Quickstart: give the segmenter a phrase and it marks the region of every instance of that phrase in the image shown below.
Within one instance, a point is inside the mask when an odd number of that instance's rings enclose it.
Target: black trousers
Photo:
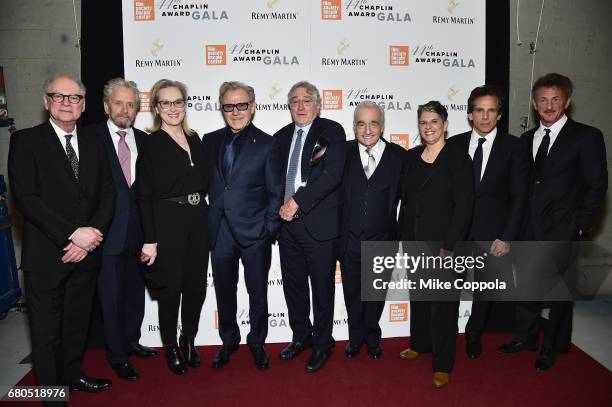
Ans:
[[[336,253],[337,239],[322,241],[315,240],[308,233],[301,218],[283,224],[280,235],[279,244],[283,289],[288,309],[289,321],[293,334],[292,340],[312,345],[314,350],[327,350],[334,346],[334,340],[332,336],[334,307]],[[314,324],[310,320],[310,301],[309,278],[312,285],[312,293]]]
[[[218,311],[219,325],[219,333],[223,343],[229,346],[239,343],[241,339],[239,327],[237,323],[237,287],[239,276],[239,259],[243,262],[245,283],[249,296],[249,311],[250,331],[247,337],[247,343],[252,346],[260,346],[265,344],[268,330],[268,305],[267,298],[268,274],[271,263],[271,242],[268,238],[247,247],[241,247],[234,238],[225,217],[221,221],[215,245],[211,253],[211,260]]]
[[[24,272],[25,288],[28,304],[31,334],[33,363],[38,385],[48,386],[59,385],[67,385],[84,375],[80,366],[81,358],[85,348],[92,303],[95,291],[97,272],[83,270],[77,265],[71,272]]]
[[[456,350],[456,338],[458,331],[458,325],[457,325],[459,305],[459,301],[410,301],[411,317],[411,348],[416,351],[423,353],[433,352],[433,356],[432,363],[433,371],[450,373],[452,369],[454,362]]]
[[[344,298],[348,318],[349,340],[353,346],[359,346],[363,343],[370,347],[375,347],[380,344],[382,331],[379,324],[379,321],[383,311],[385,303],[384,301],[362,301],[361,296],[361,238],[349,232],[346,250],[340,260]],[[388,277],[384,278],[387,282]]]
[[[176,344],[179,304],[181,309],[181,331],[184,336],[193,337],[197,334],[201,310],[205,299],[206,291],[209,248],[207,232],[207,212],[205,202],[195,206],[166,201],[158,203],[155,207],[155,222],[158,245],[158,256],[155,262],[155,273],[162,275],[166,286],[156,291],[160,329],[163,345],[169,345]]]
[[[137,255],[126,252],[118,255],[104,255],[102,259],[102,265],[98,280],[98,295],[102,311],[104,323],[104,332],[107,351],[107,358],[110,363],[123,363],[127,361],[132,344],[138,343],[141,334],[140,332],[145,310],[145,284],[138,261]]]

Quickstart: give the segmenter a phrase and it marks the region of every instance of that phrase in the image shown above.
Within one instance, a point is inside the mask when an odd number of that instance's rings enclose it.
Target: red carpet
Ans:
[[[199,347],[204,366],[198,369],[190,369],[184,378],[169,373],[163,355],[150,359],[131,359],[142,377],[138,382],[132,383],[118,380],[105,360],[103,350],[88,351],[84,360],[84,370],[90,376],[110,378],[114,381],[111,390],[98,394],[71,393],[71,406],[187,406],[377,406],[511,406],[612,406],[612,373],[575,346],[568,354],[560,355],[555,366],[551,371],[539,373],[532,367],[537,353],[525,352],[515,355],[501,355],[494,349],[510,337],[504,334],[488,334],[483,338],[484,352],[479,360],[469,360],[464,351],[464,336],[458,338],[458,355],[449,386],[440,390],[433,389],[431,383],[431,355],[425,355],[414,361],[399,360],[398,353],[409,344],[406,338],[383,339],[383,358],[376,361],[369,358],[364,347],[358,357],[350,361],[344,357],[344,342],[337,342],[334,353],[323,370],[313,374],[304,373],[303,366],[310,352],[305,352],[296,359],[286,362],[279,360],[278,353],[286,344],[272,344],[267,346],[271,359],[271,369],[263,372],[255,369],[249,349],[244,345],[233,355],[230,364],[218,371],[212,369],[209,364],[217,347]],[[35,384],[31,371],[18,385]]]

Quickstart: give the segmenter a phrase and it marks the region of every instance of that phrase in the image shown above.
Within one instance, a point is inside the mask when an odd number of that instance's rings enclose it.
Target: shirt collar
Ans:
[[[373,153],[379,153],[382,148],[384,144],[382,137],[377,141],[377,143],[371,148],[373,151]],[[367,147],[366,147],[357,141],[359,148],[360,153],[365,153],[367,149]]]
[[[72,132],[67,132],[60,127],[51,119],[49,119],[49,121],[56,134],[59,138],[64,139],[64,136],[68,134],[72,134],[74,139],[77,137],[77,128],[76,124]]]
[[[483,138],[484,137],[489,142],[486,144],[491,145],[493,143],[497,134],[497,127],[496,127],[490,132],[484,136],[482,136],[479,134],[473,129],[471,133],[471,140],[477,141],[479,138]]]
[[[301,127],[296,124],[295,123],[294,134],[295,135],[299,129],[302,129],[304,133],[304,136],[308,134],[309,130],[314,122],[314,121],[305,126]]]
[[[117,133],[119,131],[125,131],[128,135],[132,134],[132,129],[131,127],[124,129],[118,127],[112,120],[108,119],[107,121],[107,125],[111,134],[111,135],[115,135],[118,136]]]
[[[544,129],[549,128],[554,136],[558,135],[561,130],[568,119],[568,117],[564,114],[562,117],[551,126],[549,127],[545,127],[540,121],[540,125],[538,129],[539,132],[544,133]]]

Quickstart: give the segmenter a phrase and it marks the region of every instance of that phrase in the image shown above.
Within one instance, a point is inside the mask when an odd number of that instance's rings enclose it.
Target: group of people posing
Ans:
[[[150,93],[153,122],[148,134],[132,127],[141,102],[136,84],[120,78],[109,81],[104,89],[104,107],[109,120],[83,129],[75,125],[85,107],[85,88],[79,80],[62,74],[46,81],[43,99],[50,120],[12,135],[9,156],[9,179],[15,201],[25,220],[22,265],[30,314],[34,366],[39,385],[68,385],[73,389],[95,392],[110,388],[110,380],[87,377],[79,367],[96,286],[103,312],[108,361],[121,379],[138,380],[139,374],[129,362],[129,355],[154,356],[156,351],[139,344],[146,281],[158,303],[160,333],[169,370],[181,376],[202,363],[194,343],[206,293],[209,252],[217,301],[219,334],[223,343],[212,360],[213,369],[226,366],[242,340],[237,320],[237,285],[241,260],[248,294],[250,331],[246,339],[257,369],[268,369],[270,362],[265,346],[268,328],[267,287],[272,245],[278,242],[283,283],[293,340],[279,353],[284,362],[311,348],[304,370],[314,373],[324,367],[334,348],[333,326],[336,261],[340,262],[349,333],[344,355],[351,360],[364,348],[372,359],[382,358],[380,318],[385,301],[364,301],[361,297],[361,243],[365,241],[437,241],[436,255],[452,257],[458,241],[488,241],[490,258],[507,257],[513,240],[577,241],[592,228],[607,191],[607,163],[602,132],[565,116],[571,102],[572,82],[565,76],[552,73],[537,79],[532,90],[533,105],[540,119],[538,126],[517,138],[498,130],[503,100],[500,89],[489,84],[473,89],[468,100],[469,132],[447,138],[448,112],[437,100],[418,106],[417,120],[422,144],[407,151],[383,138],[386,112],[375,102],[363,101],[354,110],[353,128],[356,139],[348,141],[340,123],[320,117],[321,97],[317,87],[304,80],[293,85],[287,95],[292,121],[271,137],[252,123],[257,109],[254,88],[241,82],[224,82],[219,89],[219,103],[226,126],[201,138],[188,124],[186,111],[187,89],[182,83],[165,79],[156,82]],[[429,351],[433,354],[433,386],[446,387],[455,357],[459,299],[444,301],[411,301],[411,345],[399,357],[410,361]],[[569,351],[573,303],[517,303],[516,336],[497,350],[506,353],[541,349],[534,367],[543,371],[553,367],[558,353]],[[491,301],[474,301],[466,332],[466,352],[470,358],[478,358]],[[542,306],[552,307],[541,346],[537,323]],[[177,332],[179,308],[181,313],[179,338]]]

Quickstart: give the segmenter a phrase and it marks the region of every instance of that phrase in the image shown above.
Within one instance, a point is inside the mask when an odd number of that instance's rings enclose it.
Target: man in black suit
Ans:
[[[147,133],[132,127],[140,104],[139,92],[135,83],[121,78],[110,79],[104,88],[104,108],[109,120],[97,124],[87,129],[97,139],[109,158],[117,196],[114,216],[103,246],[102,266],[98,280],[98,296],[103,314],[105,339],[107,350],[107,359],[119,378],[126,380],[137,380],[140,376],[130,363],[128,358],[130,353],[143,357],[155,356],[156,351],[139,344],[141,325],[144,317],[145,297],[145,288],[143,275],[138,260],[143,238],[133,185],[136,180],[135,164],[138,152]]]
[[[507,255],[510,251],[510,242],[518,238],[526,201],[528,168],[527,157],[518,138],[497,130],[497,124],[501,117],[503,99],[500,89],[493,85],[485,85],[473,89],[468,100],[468,116],[473,130],[450,138],[452,142],[461,144],[472,159],[474,174],[475,198],[471,225],[468,239],[482,244],[486,242],[486,247],[473,247],[473,254],[488,252],[490,255],[483,270],[475,270],[473,278],[477,281],[504,281],[509,289],[514,286],[511,263]],[[474,299],[470,316],[466,328],[466,352],[469,358],[478,358],[482,352],[481,335],[485,328],[492,301]]]
[[[71,389],[95,392],[111,387],[110,380],[86,377],[80,368],[80,360],[85,347],[91,307],[101,255],[100,244],[112,218],[115,202],[115,191],[107,156],[95,139],[79,132],[76,123],[85,108],[85,89],[80,81],[66,75],[58,75],[45,81],[43,101],[51,119],[35,127],[15,132],[11,138],[8,165],[10,183],[17,207],[24,217],[24,225],[22,259],[31,330],[33,359],[38,385],[68,385]]]
[[[204,136],[205,145],[210,155],[210,167],[208,228],[212,250],[211,258],[219,321],[219,332],[223,345],[213,358],[213,368],[221,368],[229,362],[231,353],[237,350],[241,339],[239,327],[236,319],[237,307],[236,291],[239,274],[239,260],[243,262],[245,283],[249,294],[249,318],[251,330],[247,337],[247,343],[252,353],[256,367],[263,370],[269,368],[269,356],[264,346],[268,330],[268,312],[267,295],[268,273],[271,263],[271,245],[278,233],[280,222],[278,211],[281,204],[279,163],[273,149],[273,138],[253,125],[252,120],[256,110],[254,88],[240,82],[224,82],[220,88],[219,100],[226,127]]]
[[[540,245],[548,252],[547,248],[553,247],[554,259],[563,275],[572,265],[563,260],[570,242],[579,240],[591,230],[604,200],[608,183],[605,143],[601,131],[588,125],[576,122],[566,116],[566,111],[570,107],[573,85],[569,78],[556,73],[549,73],[538,79],[533,85],[532,92],[533,105],[540,118],[539,126],[528,131],[521,136],[521,140],[528,151],[530,168],[528,203],[522,233],[522,240],[546,242]],[[556,301],[550,303],[550,314],[545,328],[541,351],[534,367],[539,371],[548,370],[554,365],[558,352],[566,352],[570,350],[573,306],[572,301]],[[512,341],[501,346],[499,350],[504,353],[514,353],[526,349],[534,351],[538,348],[537,325],[543,303],[522,302],[517,305],[516,336]]]
[[[279,244],[284,293],[288,308],[290,326],[293,333],[292,342],[281,351],[280,357],[284,360],[291,360],[307,347],[312,346],[312,353],[305,366],[306,372],[314,372],[322,368],[331,354],[334,341],[332,334],[334,306],[335,272],[338,238],[340,234],[340,213],[342,202],[341,182],[346,153],[345,143],[346,137],[341,125],[331,120],[320,118],[321,98],[318,89],[308,82],[302,81],[293,85],[288,94],[288,100],[293,122],[280,130],[274,135],[282,165],[283,204],[279,213],[284,222],[281,228]],[[310,303],[309,276],[312,286],[314,325],[310,320]]]
[[[340,260],[345,303],[348,317],[349,339],[345,349],[345,356],[353,359],[360,351],[361,346],[365,343],[370,357],[374,359],[380,358],[382,354],[379,320],[386,301],[362,301],[361,250],[361,241],[392,241],[398,239],[397,210],[402,174],[407,152],[399,146],[388,142],[381,137],[384,131],[384,111],[376,102],[364,101],[355,107],[353,124],[356,140],[346,141],[347,155],[342,184],[344,193],[344,198],[340,247]]]

